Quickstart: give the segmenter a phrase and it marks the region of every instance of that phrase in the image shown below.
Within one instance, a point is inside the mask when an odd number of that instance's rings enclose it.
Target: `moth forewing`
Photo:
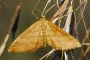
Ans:
[[[64,31],[53,24],[49,22],[48,23],[48,28],[47,32],[48,34],[47,35],[49,36],[47,40],[48,40],[48,44],[58,49],[63,50],[67,50],[77,48],[81,46],[81,45],[77,39],[76,39],[72,36]]]
[[[42,35],[41,32],[40,21],[37,22],[32,25],[27,29],[20,35],[18,36],[14,42],[13,42],[8,51],[17,52],[25,52],[29,51],[30,52],[35,51],[39,48],[43,46],[43,41],[41,35]]]

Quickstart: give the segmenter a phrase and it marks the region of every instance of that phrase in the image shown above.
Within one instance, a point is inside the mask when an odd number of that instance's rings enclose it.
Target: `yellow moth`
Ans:
[[[77,48],[81,46],[81,45],[77,39],[76,39],[72,36],[64,31],[60,28],[58,27],[54,24],[49,21],[43,17],[38,21],[36,22],[23,32],[20,36],[16,38],[14,42],[13,42],[9,48],[9,50],[7,51],[12,52],[33,52],[37,50],[41,47],[46,47],[48,45],[55,49],[66,51],[67,50]]]

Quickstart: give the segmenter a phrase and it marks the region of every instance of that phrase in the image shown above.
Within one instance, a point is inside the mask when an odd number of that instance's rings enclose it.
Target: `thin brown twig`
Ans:
[[[3,42],[0,47],[0,57],[2,55],[4,51],[8,40],[10,36],[10,34],[12,30],[12,28],[13,28],[15,23],[17,19],[17,17],[20,12],[21,5],[19,3],[16,8],[15,12],[12,18],[12,22],[9,29]]]

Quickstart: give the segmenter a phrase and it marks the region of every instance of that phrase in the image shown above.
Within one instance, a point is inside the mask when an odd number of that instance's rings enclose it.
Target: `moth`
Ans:
[[[41,18],[41,19],[33,24],[21,34],[20,33],[20,37],[19,35],[15,40],[11,45],[12,46],[10,46],[8,51],[11,52],[18,52],[16,53],[25,52],[34,52],[40,48],[42,47],[46,47],[48,45],[55,49],[59,50],[63,50],[64,51],[72,49],[81,47],[81,45],[77,39],[76,39],[72,36],[60,28],[58,27],[54,24],[49,21],[44,17]]]

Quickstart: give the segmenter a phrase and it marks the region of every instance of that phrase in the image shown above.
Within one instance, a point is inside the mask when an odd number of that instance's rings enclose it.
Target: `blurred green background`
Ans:
[[[15,11],[16,7],[18,3],[18,0],[0,0],[0,45],[2,43],[4,39],[6,34],[7,34],[9,27],[12,21],[11,19]],[[32,10],[37,2],[37,0],[21,0],[21,13],[19,21],[18,28],[16,34],[16,36],[14,37],[16,37],[20,34],[27,28],[36,21],[37,21],[37,20],[33,14],[32,16]],[[13,42],[12,37],[13,36],[10,36],[7,46],[4,53],[0,58],[0,60],[38,60],[38,58],[39,58],[45,54],[46,53],[50,51],[50,49],[44,48],[39,50],[34,53],[24,53],[20,54],[14,53],[8,53],[8,51],[7,50],[11,43]],[[85,23],[86,23],[88,28],[90,28],[90,16],[89,18],[90,14],[90,0],[89,0],[85,10],[84,17],[85,15]],[[57,9],[55,8],[53,8],[51,12],[50,10],[49,14],[48,12],[46,16],[48,19],[51,18]],[[45,0],[42,0],[39,5],[41,6],[37,7],[42,10],[45,5]],[[83,40],[83,36],[81,36],[83,34],[83,32],[81,32],[80,31],[81,31],[82,31],[82,27],[81,26],[79,32],[81,33],[79,34],[82,34],[79,36],[81,40],[82,38]],[[40,19],[40,12],[39,14],[36,10],[35,12]],[[51,2],[54,3],[54,2],[55,1]]]

